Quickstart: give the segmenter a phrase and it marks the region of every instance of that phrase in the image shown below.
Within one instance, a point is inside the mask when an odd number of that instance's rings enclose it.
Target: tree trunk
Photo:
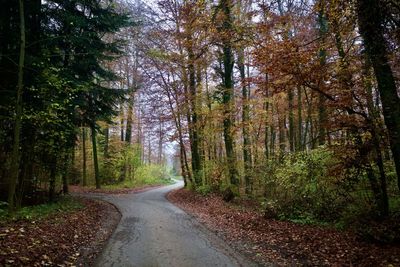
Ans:
[[[384,120],[388,130],[391,149],[396,169],[399,190],[400,188],[400,99],[397,92],[395,81],[393,74],[387,55],[386,41],[384,37],[383,20],[384,22],[383,12],[380,5],[380,1],[376,0],[357,0],[357,8],[359,31],[364,40],[366,52],[372,64],[377,82],[383,109]]]
[[[264,132],[265,130],[264,140],[265,152],[264,150],[265,158],[267,161],[269,158],[269,154],[273,151],[270,151],[269,146],[270,146],[269,141],[269,127],[272,131],[272,127],[270,127],[268,117],[269,117],[269,101],[268,96],[269,98],[268,83],[268,75],[266,72],[265,77],[265,96],[264,104],[265,118]]]
[[[187,172],[184,160],[184,154],[183,156],[184,151],[184,147],[181,145],[179,145],[180,149],[180,156],[179,154],[180,160],[182,176],[184,181],[184,187],[186,188],[188,185],[188,181]]]
[[[317,145],[316,146],[317,141],[315,137],[314,130],[314,123],[312,115],[313,105],[313,101],[314,95],[312,90],[308,96],[307,91],[305,91],[305,95],[307,103],[307,123],[305,133],[304,142],[304,146],[306,146],[307,142],[307,135],[308,137],[309,148],[314,149],[315,149]]]
[[[203,170],[205,162],[204,136],[204,128],[202,118],[203,96],[202,72],[202,64],[198,62],[196,69],[196,96],[195,100],[196,106],[196,110],[195,112],[197,117],[196,120],[196,126],[198,143],[199,159],[199,179],[202,185],[206,184],[205,179],[205,174]]]
[[[271,118],[270,135],[270,149],[269,149],[271,157],[273,154],[274,156],[275,151],[275,147],[276,135],[274,123],[274,107],[275,106],[271,105]]]
[[[125,139],[124,141],[128,144],[131,144],[132,134],[133,113],[133,99],[130,99],[128,105],[128,111],[126,124]],[[130,97],[133,98],[133,96]]]
[[[376,160],[379,171],[380,177],[380,197],[381,203],[380,212],[382,217],[387,217],[389,214],[389,202],[387,188],[387,180],[385,172],[384,167],[383,159],[381,150],[378,137],[376,133],[375,129],[373,129],[372,134],[373,141],[376,155]]]
[[[209,131],[208,134],[208,160],[211,161],[216,159],[217,153],[216,135],[214,131]],[[206,70],[205,74],[206,84],[206,103],[209,115],[210,114],[212,113],[212,97],[209,89],[209,85],[208,74]],[[213,120],[207,120],[209,129],[213,129],[214,128],[214,124]]]
[[[373,100],[372,90],[372,86],[370,78],[370,65],[368,59],[364,66],[363,76],[365,80],[364,84],[366,92],[367,105],[369,113],[369,117],[371,118],[371,122],[368,123],[371,128],[371,132],[376,158],[376,162],[379,170],[380,178],[380,193],[377,200],[379,210],[382,217],[385,217],[389,215],[389,204],[387,188],[387,180],[385,172],[382,153],[380,144],[382,143],[380,137],[382,135],[377,124],[380,120],[380,116],[379,111],[375,108]],[[371,188],[376,187],[377,185],[371,183]]]
[[[32,181],[34,176],[33,171],[33,165],[35,161],[35,142],[34,144],[35,136],[35,129],[32,127],[28,127],[25,129],[25,133],[29,133],[25,140],[24,144],[21,144],[21,148],[22,146],[24,151],[20,158],[20,169],[21,169],[19,174],[15,196],[16,202],[16,209],[18,210],[21,208],[24,194],[25,193],[25,189],[29,188],[29,189],[33,188]],[[21,136],[24,136],[23,132]]]
[[[148,138],[148,164],[150,165],[152,162],[152,158],[151,160],[152,155],[151,150],[151,144],[150,135]]]
[[[55,188],[57,169],[57,164],[56,160],[53,160],[50,167],[49,187],[49,202],[53,202],[55,199]]]
[[[160,118],[159,125],[159,134],[158,155],[158,164],[162,164],[163,150],[163,123],[161,119]]]
[[[123,107],[122,106],[121,111],[120,117],[121,115],[120,124],[120,138],[121,142],[124,142],[124,117],[123,119],[124,115]]]
[[[281,113],[279,115],[278,113],[278,117],[279,135],[279,153],[281,157],[285,152],[286,150],[286,143],[285,126],[285,122],[286,118],[285,114]]]
[[[69,154],[67,153],[65,153],[64,162],[63,161],[64,166],[62,176],[63,190],[63,194],[68,194],[69,190],[68,189],[68,172],[70,164]]]
[[[298,122],[297,133],[297,140],[296,145],[297,151],[303,151],[304,149],[302,145],[303,133],[303,127],[302,108],[303,110],[302,101],[302,91],[300,85],[298,88],[297,94],[298,115],[298,119],[297,124]]]
[[[186,187],[188,182],[192,182],[192,178],[189,166],[188,161],[186,150],[183,137],[183,132],[181,118],[181,114],[182,112],[180,108],[180,104],[177,97],[176,100],[176,112],[174,109],[173,102],[173,98],[170,91],[169,90],[168,85],[165,80],[164,82],[165,87],[166,85],[166,91],[168,99],[169,106],[173,116],[178,133],[178,135],[180,150],[181,163],[182,175],[184,179],[185,187]],[[179,95],[175,87],[173,87],[175,96]]]
[[[99,173],[98,159],[97,152],[96,132],[94,125],[91,125],[91,135],[92,141],[93,155],[94,171],[95,177],[96,189],[100,189],[101,185]]]
[[[328,27],[327,21],[324,8],[325,6],[324,0],[320,0],[318,4],[319,5],[318,9],[318,18],[319,32],[319,36],[321,40],[321,47],[319,50],[319,54],[320,64],[321,68],[325,68],[326,62],[327,52],[325,48],[324,49]],[[318,145],[324,145],[326,141],[326,131],[327,113],[325,105],[326,105],[325,96],[319,93],[318,98]],[[324,78],[320,82],[320,86],[324,86]]]
[[[246,74],[245,76],[244,53],[243,49],[239,49],[238,54],[238,65],[242,82],[242,117],[243,149],[244,171],[245,189],[246,195],[250,195],[252,190],[251,177],[250,173],[252,166],[251,146],[250,135],[249,137],[250,114],[249,105],[248,88],[245,82]]]
[[[196,100],[197,96],[196,83],[196,77],[194,61],[195,56],[193,50],[191,46],[189,46],[188,51],[189,62],[188,66],[189,74],[189,109],[191,112],[191,118],[189,126],[191,130],[192,135],[191,142],[192,164],[192,168],[195,186],[200,186],[202,182],[201,171],[202,165],[201,163],[199,135],[198,130],[199,125],[198,121],[197,106]]]
[[[18,69],[18,76],[17,91],[15,119],[13,149],[11,157],[11,174],[9,180],[8,201],[9,207],[9,211],[13,213],[15,206],[15,192],[19,174],[20,154],[20,136],[22,121],[22,104],[23,83],[24,75],[25,53],[26,40],[25,39],[25,18],[24,5],[23,0],[19,0],[19,7],[20,29],[20,47]]]
[[[104,130],[104,159],[107,159],[109,156],[109,129],[108,124]]]
[[[236,166],[236,158],[234,146],[233,127],[234,122],[233,119],[234,92],[233,81],[233,73],[234,59],[232,51],[232,42],[230,34],[233,29],[231,10],[232,2],[229,0],[220,0],[220,5],[224,15],[223,22],[223,30],[222,34],[226,36],[222,41],[223,51],[223,64],[224,68],[223,79],[223,94],[224,114],[223,127],[225,147],[229,172],[229,177],[231,185],[238,187],[239,185],[239,181]]]
[[[290,87],[289,86],[288,93],[288,101],[289,121],[289,135],[288,133],[289,141],[289,146],[290,152],[294,152],[295,150],[295,144],[294,119],[294,110],[293,112],[294,107],[292,106],[294,106],[293,101],[294,103],[294,93],[292,88]]]
[[[125,140],[125,152],[124,150],[125,156],[125,160],[123,168],[124,168],[123,173],[121,177],[121,182],[123,182],[126,178],[131,179],[131,169],[132,167],[130,157],[130,147],[132,136],[133,111],[134,94],[131,91],[130,96],[128,102],[128,112],[126,121]],[[129,77],[127,77],[127,80],[128,90],[130,90]]]
[[[87,186],[87,165],[86,148],[86,131],[85,127],[82,127],[82,155],[83,161],[82,178],[82,184],[83,186]]]

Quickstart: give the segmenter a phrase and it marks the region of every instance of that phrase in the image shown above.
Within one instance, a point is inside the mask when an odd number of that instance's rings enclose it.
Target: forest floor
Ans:
[[[16,221],[4,222],[0,223],[0,266],[91,266],[107,240],[120,220],[120,214],[114,206],[108,203],[101,201],[78,198],[77,199],[83,207],[73,211],[58,211],[42,218],[34,219],[20,219]]]
[[[296,266],[300,265],[313,266],[400,266],[400,245],[392,245],[372,244],[360,240],[356,234],[348,231],[340,231],[327,227],[295,224],[291,222],[267,219],[260,213],[251,208],[252,204],[243,202],[227,203],[223,201],[221,197],[215,194],[204,196],[185,189],[180,189],[171,192],[167,197],[173,203],[180,207],[193,216],[211,230],[224,239],[232,246],[260,264],[265,265],[275,264],[281,266]]]

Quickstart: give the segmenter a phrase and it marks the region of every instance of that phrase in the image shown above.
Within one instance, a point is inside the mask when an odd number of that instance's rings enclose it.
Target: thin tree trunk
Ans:
[[[205,174],[203,170],[205,162],[204,139],[204,127],[202,119],[203,95],[202,72],[202,68],[201,63],[198,63],[196,67],[196,82],[197,80],[196,89],[196,96],[195,100],[196,104],[196,110],[195,112],[197,117],[196,120],[196,125],[198,142],[199,158],[199,174],[201,182],[203,185],[206,183],[205,178]]]
[[[9,211],[13,212],[15,208],[15,192],[19,174],[20,154],[20,136],[22,121],[22,104],[23,83],[24,75],[25,53],[26,40],[25,33],[25,18],[24,5],[23,0],[19,0],[19,7],[20,29],[20,47],[18,69],[18,78],[17,89],[16,108],[15,117],[14,134],[13,149],[11,157],[11,174],[9,180],[8,201],[9,207]]]
[[[133,114],[134,108],[133,110],[134,100],[134,93],[130,91],[130,94],[128,102],[128,112],[126,120],[125,141],[124,139],[126,150],[125,148],[124,154],[125,152],[125,158],[123,174],[121,177],[121,182],[125,180],[126,178],[131,179],[131,173],[132,166],[130,160],[130,154],[129,152],[130,146],[132,142],[132,132]],[[127,82],[128,90],[131,90],[130,85],[131,87],[129,80],[129,76],[127,76]],[[127,73],[129,73],[128,71],[127,69]]]
[[[151,142],[150,137],[149,135],[148,142],[148,164],[150,165],[152,163],[151,156],[152,156],[151,149]]]
[[[303,131],[302,126],[303,128],[302,108],[303,110],[302,101],[302,91],[300,86],[299,85],[297,93],[298,99],[297,97],[298,113],[298,118],[297,137],[297,141],[296,146],[298,151],[303,151],[304,149],[302,145]]]
[[[74,170],[75,164],[75,149],[76,147],[75,140],[73,146],[71,149],[71,160],[70,167],[68,173],[69,171],[69,179],[70,183],[74,184],[75,186],[77,177],[75,176],[76,174]]]
[[[215,133],[214,131],[209,131],[208,134],[208,142],[209,140],[208,147],[208,159],[209,161],[217,159],[216,158],[216,146],[217,148]],[[211,116],[212,110],[212,103],[211,94],[209,90],[209,86],[208,75],[207,71],[205,72],[206,86],[206,99],[207,99],[206,103],[208,110],[208,112]],[[212,119],[208,120],[207,119],[208,125],[209,129],[213,129],[214,125],[214,123]]]
[[[129,100],[128,107],[128,111],[126,123],[125,140],[124,140],[127,144],[131,144],[132,134],[133,113],[133,103],[134,99],[133,95],[131,95]],[[122,132],[121,134],[123,134]]]
[[[294,110],[293,112],[294,107],[292,106],[294,106],[293,101],[294,103],[294,93],[292,88],[290,87],[289,86],[288,93],[288,97],[289,125],[289,132],[288,136],[289,140],[289,146],[290,152],[294,152],[295,150],[295,144],[294,119]]]
[[[100,189],[101,185],[99,171],[98,159],[97,152],[96,132],[94,125],[91,125],[91,135],[92,141],[93,155],[94,171],[95,177],[96,189]]]
[[[187,176],[191,184],[193,184],[192,177],[192,175],[190,171],[188,159],[183,139],[183,135],[181,118],[181,114],[183,114],[179,109],[180,104],[178,100],[176,98],[177,107],[178,105],[177,118],[177,123],[179,123],[178,130],[179,128],[179,140],[181,148],[181,152],[182,151],[184,156],[185,168],[187,172]],[[185,67],[184,66],[181,68],[182,74],[182,79],[184,92],[186,99],[189,95],[188,88],[187,76],[187,72]],[[178,38],[178,48],[180,55],[184,54],[182,42],[182,39]],[[180,22],[177,18],[176,23],[176,33],[179,35],[181,31],[181,27]],[[187,106],[186,109],[186,115],[188,120],[188,124],[190,124],[189,108]],[[190,127],[189,128],[189,140],[192,141],[192,135]],[[175,91],[175,95],[177,96],[176,89]]]
[[[188,184],[188,180],[186,167],[185,165],[183,153],[184,153],[184,147],[180,145],[179,144],[180,150],[180,160],[182,176],[184,181],[184,187],[186,188]]]
[[[265,158],[267,161],[269,158],[269,154],[273,151],[270,151],[269,146],[270,146],[269,141],[269,136],[268,138],[269,133],[269,129],[270,127],[268,118],[269,114],[269,101],[268,96],[269,98],[268,85],[268,75],[266,72],[265,77],[265,98],[264,103],[265,119],[264,134],[265,132],[264,141],[264,146],[265,152],[264,150]]]
[[[109,155],[109,129],[108,124],[104,130],[104,159],[108,159]]]
[[[321,47],[319,50],[319,54],[320,64],[321,68],[324,68],[326,64],[327,51],[324,47],[326,39],[327,32],[328,30],[327,21],[324,8],[325,8],[325,4],[324,0],[320,0],[318,4],[319,5],[318,9],[318,18],[319,32],[319,36],[321,40]],[[318,145],[324,145],[326,141],[326,126],[327,116],[325,96],[319,93],[318,98]],[[323,86],[324,80],[320,81],[320,86]]]
[[[120,117],[121,115],[120,124],[120,138],[121,142],[124,142],[124,114],[123,107],[121,107],[121,112]]]
[[[250,122],[249,113],[250,112],[249,107],[248,88],[245,82],[246,74],[245,76],[244,53],[243,49],[239,49],[238,54],[238,65],[242,82],[242,118],[243,148],[244,170],[245,190],[246,194],[250,196],[252,189],[251,178],[250,171],[251,173],[252,164],[251,147],[251,143],[249,133],[249,126]]]
[[[56,162],[55,158],[51,164],[50,170],[49,185],[49,202],[53,202],[55,199],[55,188],[57,169],[57,160]]]
[[[83,186],[87,186],[87,165],[86,148],[86,131],[85,127],[82,127],[82,155],[83,161],[82,178],[82,182]]]
[[[270,136],[270,155],[274,155],[275,151],[275,147],[276,135],[274,123],[274,107],[275,106],[271,105],[271,119]]]
[[[312,90],[309,98],[307,94],[306,95],[308,107],[307,110],[307,115],[309,130],[308,129],[309,135],[308,133],[308,138],[310,145],[308,146],[312,149],[315,149],[317,146],[317,140],[315,136],[315,128],[314,121],[312,117],[313,103],[313,101],[314,95]]]
[[[63,194],[68,194],[69,190],[68,185],[68,171],[70,166],[70,162],[69,155],[66,151],[65,153],[63,165],[64,165],[62,176],[62,178],[63,190],[62,188]]]
[[[162,164],[163,145],[163,123],[160,118],[159,125],[159,136],[158,153],[158,164]]]
[[[27,187],[32,187],[32,180],[34,176],[33,171],[33,167],[35,156],[35,146],[34,142],[35,138],[35,130],[29,127],[27,130],[30,134],[26,141],[26,145],[20,145],[24,147],[24,154],[20,158],[20,162],[21,170],[19,174],[18,181],[18,186],[16,190],[16,209],[18,210],[21,208],[25,189],[26,189],[26,182],[31,183]]]
[[[279,146],[280,152],[279,150],[280,157],[286,150],[286,143],[285,126],[285,122],[286,118],[285,114],[281,113],[282,114],[278,114],[278,118],[279,134]],[[283,114],[283,119],[282,117]]]

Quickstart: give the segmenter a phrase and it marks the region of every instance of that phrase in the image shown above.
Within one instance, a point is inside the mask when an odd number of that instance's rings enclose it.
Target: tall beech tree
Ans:
[[[233,114],[234,110],[234,93],[233,70],[234,65],[233,44],[234,28],[233,24],[232,11],[233,3],[229,0],[221,0],[218,5],[216,14],[218,26],[217,27],[221,37],[222,53],[221,57],[223,68],[221,75],[222,83],[222,101],[224,113],[223,125],[224,129],[224,137],[225,149],[229,173],[229,182],[236,188],[239,184],[239,180],[236,165],[236,158],[234,136],[234,118]]]
[[[383,34],[384,32],[383,24],[385,19],[383,9],[384,1],[374,0],[359,0],[356,5],[358,18],[359,30],[363,38],[367,54],[372,64],[378,85],[378,89],[380,94],[385,122],[389,133],[389,137],[390,145],[394,160],[398,181],[398,186],[400,190],[400,100],[393,73],[392,68],[389,62],[387,48],[387,42]]]

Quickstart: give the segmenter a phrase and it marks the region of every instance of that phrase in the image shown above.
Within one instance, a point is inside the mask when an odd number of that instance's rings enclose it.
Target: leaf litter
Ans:
[[[119,221],[120,215],[113,205],[100,201],[78,198],[84,207],[78,210],[66,212],[61,211],[57,213],[35,221],[21,220],[0,225],[0,266],[91,266],[108,238]]]
[[[400,248],[399,244],[388,245],[369,243],[359,239],[357,235],[349,231],[341,231],[327,227],[296,224],[292,222],[282,221],[266,218],[254,209],[241,203],[232,204],[224,202],[221,196],[214,194],[203,196],[187,189],[181,189],[170,192],[168,199],[192,215],[211,230],[223,238],[231,245],[261,265],[298,266],[400,266]]]

